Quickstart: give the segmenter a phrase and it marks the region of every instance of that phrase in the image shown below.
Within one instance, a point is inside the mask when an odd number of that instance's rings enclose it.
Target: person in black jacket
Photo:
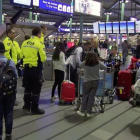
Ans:
[[[103,44],[103,48],[108,49],[109,41],[110,40],[106,39]]]

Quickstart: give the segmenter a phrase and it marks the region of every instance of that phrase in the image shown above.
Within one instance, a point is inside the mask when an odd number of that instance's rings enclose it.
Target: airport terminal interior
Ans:
[[[17,104],[14,108],[13,117],[13,121],[12,138],[7,140],[140,140],[140,106],[134,105],[134,97],[124,101],[118,98],[117,92],[118,90],[122,95],[123,87],[112,87],[112,89],[100,89],[100,94],[93,101],[95,103],[90,117],[83,117],[78,115],[77,112],[80,109],[79,104],[80,100],[76,97],[74,102],[66,104],[59,104],[58,91],[55,91],[56,98],[52,103],[51,96],[55,77],[52,58],[57,42],[64,42],[66,49],[67,50],[77,43],[79,42],[86,43],[92,40],[98,40],[98,48],[100,48],[100,56],[105,60],[110,52],[113,45],[115,45],[122,62],[120,67],[120,71],[126,70],[131,65],[133,56],[135,57],[136,48],[140,43],[140,0],[65,0],[0,0],[0,43],[6,38],[6,31],[10,28],[14,29],[16,33],[15,41],[17,41],[20,48],[25,39],[25,35],[31,36],[33,28],[43,25],[47,28],[46,33],[44,33],[44,42],[47,59],[44,63],[43,77],[44,79],[41,90],[39,104],[40,109],[46,110],[44,115],[33,115],[29,112],[23,110],[24,101],[23,99],[25,90],[23,86],[23,75],[21,74],[18,79],[17,86],[17,93],[16,98]],[[129,46],[129,47],[125,62],[124,63],[123,48],[123,44],[126,40]],[[2,140],[4,140],[6,131],[5,128],[5,123],[3,119],[3,133]],[[109,94],[105,94],[105,91],[110,91],[114,93],[111,97],[112,102],[110,104],[110,99]],[[103,47],[106,40],[108,41],[107,48]],[[78,93],[79,98],[82,98],[80,92],[79,88]],[[137,72],[138,68],[134,68],[132,71]],[[108,78],[103,81],[107,83]],[[20,72],[25,68],[21,67]],[[140,103],[140,99],[139,97],[137,102]],[[80,87],[78,83],[78,88]]]

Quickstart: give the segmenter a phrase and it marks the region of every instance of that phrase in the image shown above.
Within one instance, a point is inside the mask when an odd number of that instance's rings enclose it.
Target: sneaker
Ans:
[[[15,99],[14,106],[18,106],[18,103]]]
[[[57,100],[57,97],[55,96],[51,98],[52,103],[56,98]]]
[[[41,115],[45,113],[45,110],[43,110],[38,108],[37,110],[32,111],[32,115]]]
[[[91,114],[87,113],[86,114],[87,117],[91,117]]]
[[[4,140],[12,140],[12,136],[6,136]]]
[[[85,116],[85,113],[81,112],[82,111],[77,111],[77,114],[83,117]]]

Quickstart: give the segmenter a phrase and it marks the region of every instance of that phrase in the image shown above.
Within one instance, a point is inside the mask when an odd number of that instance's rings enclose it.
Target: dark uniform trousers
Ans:
[[[25,102],[24,107],[25,107],[29,109],[30,109],[30,106],[32,111],[36,111],[38,108],[40,95],[42,84],[42,69],[35,67],[33,67],[25,66],[24,70],[23,79],[23,83],[25,88],[24,95],[24,104]]]

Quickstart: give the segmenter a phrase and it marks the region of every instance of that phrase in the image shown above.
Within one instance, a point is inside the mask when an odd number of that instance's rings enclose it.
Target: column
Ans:
[[[36,12],[35,17],[35,23],[37,23],[38,19],[38,14]]]
[[[80,19],[80,41],[82,44],[83,38],[83,14],[81,14]]]
[[[2,24],[2,0],[0,0],[0,27]]]
[[[5,15],[3,13],[2,16],[2,24],[4,24]]]
[[[126,2],[122,1],[121,6],[121,21],[125,20],[124,19],[124,15],[125,3]],[[122,43],[122,34],[120,34],[120,43]]]
[[[109,22],[109,14],[107,12],[106,17],[106,22]],[[106,32],[106,39],[108,39],[108,34]]]
[[[69,39],[71,43],[72,31],[72,18],[70,18],[70,38]]]
[[[32,22],[32,12],[29,12],[29,22]]]

